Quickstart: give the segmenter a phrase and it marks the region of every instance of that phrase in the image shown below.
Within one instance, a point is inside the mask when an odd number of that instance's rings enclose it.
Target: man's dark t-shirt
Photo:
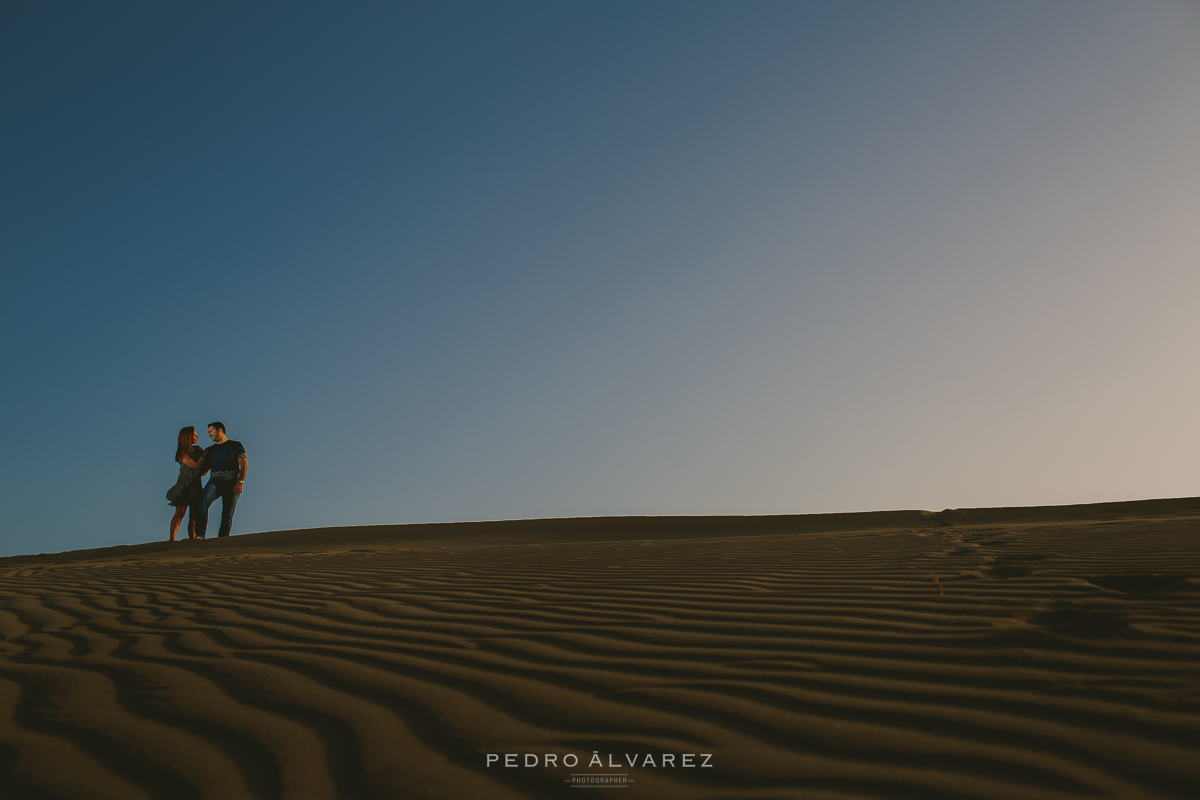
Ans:
[[[222,443],[215,444],[208,448],[205,458],[211,469],[211,478],[219,480],[237,481],[240,473],[238,459],[247,457],[246,450],[239,441],[228,440]]]

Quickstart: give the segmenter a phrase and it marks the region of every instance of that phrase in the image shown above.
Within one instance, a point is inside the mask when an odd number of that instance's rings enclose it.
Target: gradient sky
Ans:
[[[543,3],[5,3],[0,6],[0,404],[5,430],[0,476],[0,555],[166,539],[177,429],[221,419],[249,451],[250,473],[234,533],[328,525],[623,514],[759,514],[1065,503],[1200,495],[1200,5],[1182,2],[807,3],[561,2]]]

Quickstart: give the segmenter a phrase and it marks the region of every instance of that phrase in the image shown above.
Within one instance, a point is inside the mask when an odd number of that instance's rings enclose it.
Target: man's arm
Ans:
[[[244,481],[248,473],[248,458],[244,456],[238,459],[239,471],[239,476],[234,490],[236,494],[242,493]]]

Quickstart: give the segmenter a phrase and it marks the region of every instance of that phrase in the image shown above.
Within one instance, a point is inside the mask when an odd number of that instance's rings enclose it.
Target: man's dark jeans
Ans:
[[[234,491],[237,481],[210,478],[193,510],[193,517],[195,521],[195,533],[197,537],[205,537],[209,517],[208,509],[219,496],[222,500],[222,511],[218,537],[226,537],[230,535],[232,520],[240,495]]]

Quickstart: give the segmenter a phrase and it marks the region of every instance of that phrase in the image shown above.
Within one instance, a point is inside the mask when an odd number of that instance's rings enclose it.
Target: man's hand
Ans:
[[[234,493],[240,495],[243,491],[244,486],[242,481],[235,482]]]
[[[248,459],[244,457],[238,459],[239,469],[239,476],[234,488],[234,493],[240,495],[243,491],[243,483],[248,473]]]

